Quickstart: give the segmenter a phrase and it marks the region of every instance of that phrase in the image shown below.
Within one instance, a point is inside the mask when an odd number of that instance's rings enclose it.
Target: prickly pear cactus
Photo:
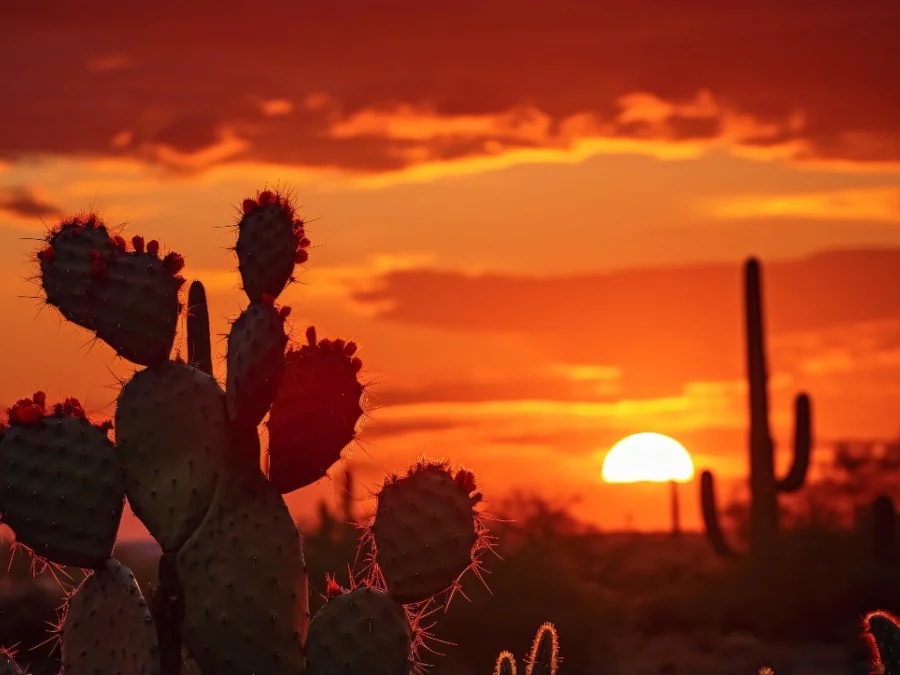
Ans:
[[[181,313],[184,259],[174,252],[161,256],[159,242],[113,234],[95,214],[67,220],[53,229],[36,255],[46,302],[139,367],[121,389],[115,407],[115,423],[93,424],[74,398],[49,408],[42,392],[11,406],[0,430],[0,517],[14,532],[19,546],[41,561],[93,570],[68,600],[61,632],[64,674],[179,675],[183,651],[207,675],[388,674],[417,670],[415,647],[425,636],[412,617],[439,594],[455,591],[460,574],[476,564],[486,538],[475,505],[480,501],[471,472],[450,470],[449,463],[419,462],[404,478],[388,478],[378,497],[378,514],[359,545],[373,544],[368,567],[351,575],[351,590],[334,594],[310,625],[307,576],[302,541],[282,495],[322,479],[358,434],[365,398],[356,343],[318,337],[310,326],[303,346],[291,347],[287,308],[275,306],[279,295],[293,278],[295,266],[307,262],[309,238],[288,197],[265,190],[242,204],[235,249],[249,305],[233,324],[227,343],[225,387],[213,377],[206,295],[199,281],[191,285],[188,302],[188,362],[170,358]],[[125,501],[164,550],[159,562],[160,584],[147,602],[129,570],[111,556]],[[269,472],[262,473],[258,424],[269,415]],[[20,672],[8,652],[0,660],[0,672]]]
[[[21,399],[8,410],[8,423],[0,432],[0,513],[4,522],[17,534],[17,541],[56,564],[88,568],[102,566],[111,555],[124,505],[124,476],[116,455],[116,449],[108,437],[108,427],[96,425],[87,420],[81,404],[76,399],[69,399],[48,409],[44,392],[37,392],[29,399]]]
[[[62,662],[65,673],[69,675],[92,675],[98,672],[125,675],[161,675],[160,657],[157,634],[147,603],[130,569],[111,558],[79,586],[68,604],[62,630]],[[105,633],[101,643],[98,630]],[[98,649],[99,644],[106,643],[108,647]],[[83,657],[87,654],[91,655],[89,659]]]
[[[332,596],[310,623],[307,675],[330,675],[335,672],[344,675],[404,675],[411,672],[415,665],[413,650],[414,632],[405,609],[385,592],[368,586],[361,586],[351,591],[340,590]]]
[[[556,675],[558,666],[558,636],[555,626],[550,622],[542,624],[537,633],[531,651],[527,660],[526,675]]]
[[[415,465],[405,476],[392,478],[386,481],[379,495],[376,515],[370,529],[374,540],[376,561],[392,596],[403,603],[421,602],[454,585],[461,575],[477,563],[478,544],[483,542],[483,529],[475,508],[483,497],[477,492],[473,473],[462,470],[453,473],[448,463],[423,461]]]

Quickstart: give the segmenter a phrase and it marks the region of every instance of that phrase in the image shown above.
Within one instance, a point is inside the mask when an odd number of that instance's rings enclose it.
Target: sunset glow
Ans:
[[[620,441],[608,452],[603,463],[602,474],[604,481],[611,483],[687,481],[694,476],[693,462],[688,452],[679,442],[672,438],[658,433],[646,432],[631,435]]]

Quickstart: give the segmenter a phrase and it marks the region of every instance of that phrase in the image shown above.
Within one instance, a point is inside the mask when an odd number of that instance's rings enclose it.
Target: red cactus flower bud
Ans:
[[[357,373],[361,370],[363,364],[359,357],[353,357],[351,361],[351,366],[354,372]]]
[[[139,235],[135,235],[132,239],[132,243],[134,250],[138,253],[143,253],[145,249],[145,242],[144,237]]]
[[[344,350],[344,354],[349,357],[354,355],[358,349],[358,345],[352,341],[346,343]]]
[[[45,392],[41,391],[36,391],[32,397],[32,401],[36,404],[44,411],[46,407],[46,396]]]
[[[163,260],[163,267],[173,276],[177,274],[184,268],[185,264],[184,258],[180,254],[173,252],[169,252]]]
[[[159,252],[159,242],[156,240],[152,240],[146,244],[146,252],[152,256],[157,257]]]
[[[247,198],[243,200],[242,205],[242,213],[245,215],[251,214],[258,206],[255,200]]]
[[[343,594],[343,590],[340,586],[336,581],[333,576],[326,574],[326,598],[329,600],[339,595]]]
[[[276,198],[274,194],[270,191],[266,190],[266,191],[261,192],[257,200],[260,206],[265,206],[274,203]]]
[[[307,262],[309,258],[308,251],[304,249],[298,249],[295,254],[294,259],[295,264],[303,264]]]
[[[55,254],[55,250],[51,245],[42,250],[38,254],[38,258],[43,261],[48,262],[54,261]]]
[[[116,234],[112,239],[113,244],[117,250],[121,253],[127,253],[127,244],[124,238]]]

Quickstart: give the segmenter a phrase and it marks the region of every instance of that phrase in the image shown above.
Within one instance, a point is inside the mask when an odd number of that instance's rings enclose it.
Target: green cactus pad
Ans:
[[[114,559],[110,559],[105,566],[85,579],[69,601],[62,629],[62,642],[61,659],[66,675],[93,675],[97,673],[125,675],[161,675],[161,669],[156,630],[146,601],[130,569]]]
[[[555,626],[549,622],[543,624],[537,632],[527,662],[526,675],[556,675],[558,666],[558,636]]]
[[[451,472],[446,463],[423,462],[412,467],[406,475],[387,480],[377,497],[377,510],[371,530],[375,545],[376,559],[391,595],[403,604],[421,602],[452,587],[460,576],[473,564],[475,548],[481,534],[479,521],[474,508],[482,496],[475,492],[474,476],[468,471]]]
[[[122,389],[116,407],[117,442],[125,473],[126,493],[133,511],[166,551],[176,551],[201,523],[212,502],[216,481],[228,462],[229,432],[224,393],[213,377],[183,363],[170,362],[137,373]]]
[[[44,413],[45,397],[39,392],[31,399],[23,399],[9,410],[9,425],[0,431],[0,512],[3,522],[15,532],[16,540],[41,557],[61,565],[90,568],[102,565],[112,553],[124,505],[124,479],[113,443],[108,438],[106,428],[96,426],[84,418],[83,408],[73,399],[69,399],[48,414]]]
[[[289,308],[276,309],[273,302],[251,303],[234,323],[228,337],[227,364],[227,393],[229,418],[241,426],[257,426],[268,411],[279,387],[285,364],[285,349],[288,341],[284,324]]]
[[[239,233],[235,251],[238,258],[243,287],[251,302],[261,302],[264,294],[277,298],[291,279],[295,264],[305,262],[307,258],[307,248],[310,242],[306,237],[303,221],[295,216],[294,207],[285,196],[264,190],[256,199],[245,199],[242,206],[242,217],[238,224]]]
[[[64,221],[50,232],[47,238],[47,246],[37,254],[40,266],[41,282],[48,303],[56,307],[67,320],[87,329],[95,330],[95,323],[92,311],[92,294],[90,290],[92,282],[92,273],[96,268],[91,252],[96,251],[101,258],[111,255],[114,250],[113,242],[103,222],[94,213]]]
[[[500,653],[496,662],[493,675],[517,675],[517,665],[514,655],[508,651],[504,651]]]
[[[305,661],[303,647],[309,623],[308,604],[308,586],[302,542],[282,496],[265,478],[260,470],[249,470],[228,473],[218,485],[212,507],[200,527],[177,554],[177,568],[185,598],[183,632],[184,644],[203,672],[219,675],[296,675],[303,672]]]
[[[306,675],[400,675],[412,672],[415,665],[413,654],[413,631],[405,611],[394,599],[382,591],[362,585],[353,591],[333,596],[316,615],[310,625],[307,647],[308,664]]]
[[[307,329],[307,345],[287,353],[285,371],[267,423],[269,434],[270,480],[284,493],[300,489],[322,478],[333,464],[340,460],[343,449],[355,438],[356,428],[363,414],[361,403],[364,391],[358,379],[361,362],[355,355],[356,343],[340,340],[316,339],[315,328]]]
[[[185,280],[177,274],[183,266],[180,256],[170,254],[162,259],[149,252],[117,251],[108,257],[105,270],[97,276],[93,286],[94,298],[92,307],[97,335],[121,356],[137,364],[150,366],[167,360],[173,346],[180,310],[179,291]]]

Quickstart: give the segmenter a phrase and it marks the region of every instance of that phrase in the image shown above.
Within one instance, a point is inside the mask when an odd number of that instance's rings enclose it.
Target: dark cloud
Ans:
[[[452,330],[504,332],[525,335],[546,348],[552,359],[573,364],[601,364],[621,368],[622,395],[632,397],[679,395],[688,382],[737,380],[744,377],[743,347],[742,278],[738,264],[702,264],[682,267],[637,269],[563,277],[534,278],[497,275],[472,276],[449,271],[421,270],[394,271],[379,279],[374,290],[359,290],[354,297],[364,303],[378,303],[381,320],[405,322]],[[825,335],[816,348],[829,347],[827,330],[849,325],[900,318],[900,249],[826,252],[798,260],[772,262],[764,266],[767,326],[771,346],[784,336],[808,332]],[[796,372],[793,350],[772,348],[772,365],[783,372]],[[866,342],[866,349],[900,347],[900,335],[881,334],[879,342]]]
[[[4,49],[0,78],[14,98],[0,109],[0,156],[9,158],[38,152],[162,157],[155,150],[160,143],[182,153],[197,152],[231,132],[248,144],[231,156],[364,170],[387,170],[428,158],[451,158],[495,151],[486,141],[505,137],[500,131],[427,140],[386,139],[375,132],[336,140],[327,132],[331,124],[361,111],[403,104],[432,106],[440,115],[500,114],[522,105],[532,105],[557,122],[577,113],[594,113],[607,122],[618,112],[617,99],[641,91],[673,104],[691,102],[700,90],[709,90],[719,104],[776,127],[776,139],[808,141],[807,156],[871,161],[900,159],[900,84],[895,71],[900,59],[900,6],[892,0],[780,2],[689,0],[677,3],[661,0],[633,3],[573,0],[477,3],[472,0],[421,4],[405,0],[386,3],[268,3],[265,7],[243,0],[230,3],[115,3],[105,0],[86,6],[56,2],[50,12],[38,2],[5,7],[0,36]],[[720,116],[681,110],[672,112],[665,135],[670,138],[707,139],[722,132]],[[610,126],[621,136],[656,137],[659,131],[635,119]],[[294,109],[275,117],[263,113],[263,102],[275,99],[291,101]],[[306,105],[311,93],[328,93],[335,105]],[[760,146],[773,144],[772,137],[748,135]],[[528,145],[536,140],[517,136],[505,144]],[[784,125],[800,110],[802,124]]]
[[[9,188],[0,188],[0,212],[6,212],[15,216],[27,218],[59,218],[63,212],[58,206],[43,200],[36,196],[30,188],[22,186],[17,186]]]

